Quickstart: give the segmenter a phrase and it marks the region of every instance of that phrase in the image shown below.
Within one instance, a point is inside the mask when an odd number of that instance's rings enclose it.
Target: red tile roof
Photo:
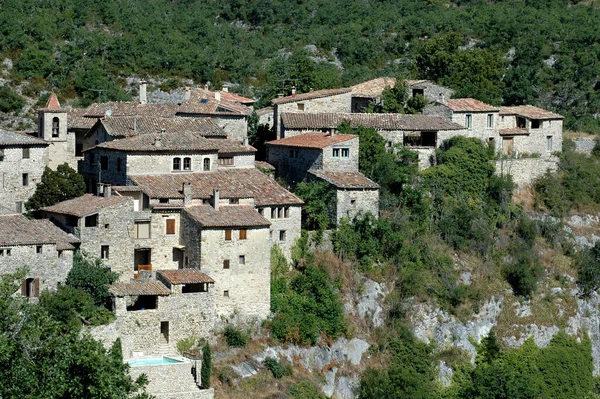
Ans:
[[[234,227],[267,227],[271,225],[269,221],[258,213],[252,206],[244,205],[221,205],[217,211],[210,205],[199,205],[187,207],[183,209],[203,227],[217,227],[221,228]]]
[[[201,272],[197,269],[191,268],[184,268],[186,269],[168,270],[163,270],[157,271],[157,275],[161,276],[168,282],[175,285],[186,284],[210,283],[214,283],[215,281],[207,275]]]
[[[174,117],[179,106],[176,104],[165,104],[130,102],[107,102],[105,103],[92,103],[86,110],[85,116],[92,117],[102,118],[110,111],[111,116],[142,116],[165,117]]]
[[[359,172],[332,172],[328,171],[311,169],[307,172],[318,178],[328,182],[338,188],[349,189],[378,189],[379,185],[368,178]]]
[[[449,99],[441,103],[446,105],[454,111],[459,112],[490,112],[499,111],[500,108],[485,103],[475,99],[469,98],[460,98],[456,99]]]
[[[7,130],[0,129],[0,146],[45,146],[49,145],[47,142],[39,138],[29,135],[21,133],[7,131]]]
[[[94,148],[99,148],[131,152],[165,152],[174,151],[179,152],[183,151],[206,152],[216,152],[220,146],[216,142],[220,140],[210,140],[198,133],[149,133],[146,134],[114,140],[98,144]]]
[[[61,107],[57,97],[55,93],[53,92],[52,92],[49,97],[45,107],[47,109],[60,109]]]
[[[308,93],[297,94],[273,99],[272,102],[274,105],[281,104],[290,103],[299,101],[303,101],[320,98],[343,94],[351,92],[353,90],[350,88],[341,88],[339,89],[328,89],[308,92]]]
[[[79,108],[68,108],[67,111],[67,124],[69,129],[79,129],[87,131],[94,126],[98,119],[97,117],[86,117],[87,109]]]
[[[465,127],[440,117],[422,115],[396,114],[345,113],[299,113],[281,113],[281,119],[284,127],[290,129],[300,129],[304,130],[313,129],[332,129],[337,128],[343,121],[349,121],[352,128],[356,128],[361,126],[378,130],[413,131],[465,130]]]
[[[114,284],[109,287],[109,292],[113,295],[117,297],[131,296],[150,295],[166,296],[171,294],[170,292],[162,283],[153,281],[139,281],[141,282],[122,283]]]
[[[499,134],[502,135],[527,135],[530,133],[527,129],[521,128],[507,128],[503,129],[500,129]]]
[[[199,88],[191,90],[189,99],[184,101],[177,109],[177,114],[221,115],[246,116],[251,115],[251,110],[247,107],[235,101],[226,100],[221,94],[221,100],[217,100],[214,92]]]
[[[531,105],[523,105],[519,106],[500,107],[500,115],[517,115],[532,119],[563,119],[563,116]]]
[[[105,129],[108,135],[115,137],[129,137],[152,133],[159,133],[163,130],[168,133],[196,133],[202,136],[211,137],[227,137],[226,132],[220,127],[209,117],[203,118],[171,117],[170,118],[147,116],[118,116],[99,119],[97,124]]]
[[[246,105],[251,105],[255,102],[253,99],[247,98],[231,92],[221,90],[220,93],[222,100],[226,101],[235,102]]]
[[[183,183],[192,183],[192,198],[197,199],[210,199],[214,189],[219,189],[221,198],[254,198],[256,206],[283,205],[302,205],[303,201],[277,183],[274,179],[253,168],[245,169],[226,169],[205,173],[131,176],[132,181],[136,184],[148,195],[152,198],[164,198],[183,199],[182,191]]]
[[[107,197],[103,197],[90,194],[85,194],[85,195],[58,203],[54,205],[42,208],[43,211],[60,214],[70,215],[80,217],[92,214],[109,207],[131,201],[128,197],[115,196]]]
[[[47,219],[29,219],[20,214],[5,215],[0,215],[0,246],[23,245],[46,244],[56,244],[59,249],[74,249],[70,244],[80,242],[77,238],[66,233]]]
[[[274,171],[276,168],[271,164],[267,162],[263,161],[255,161],[255,167],[265,169],[265,170]]]
[[[305,133],[290,137],[272,141],[265,143],[269,146],[281,146],[292,147],[311,148],[322,149],[333,145],[352,140],[357,138],[359,136],[347,134],[338,134],[330,135],[326,133],[316,132],[311,133]]]

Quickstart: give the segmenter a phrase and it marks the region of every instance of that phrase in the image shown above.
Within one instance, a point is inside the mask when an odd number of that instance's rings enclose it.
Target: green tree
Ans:
[[[201,380],[202,388],[206,389],[210,388],[211,384],[210,380],[212,371],[212,357],[210,345],[207,341],[202,348],[203,359],[202,357],[201,376]]]
[[[14,111],[18,112],[22,110],[22,109],[26,103],[25,99],[21,96],[13,91],[7,86],[2,86],[0,89],[0,111],[5,112],[10,112]]]
[[[303,229],[322,231],[334,224],[333,219],[333,211],[336,201],[335,191],[328,182],[314,181],[309,182],[303,182],[298,184],[295,189],[295,194],[303,200],[305,204],[302,210]]]
[[[36,214],[39,209],[43,207],[50,206],[63,201],[83,195],[86,189],[83,177],[66,163],[58,166],[55,172],[47,166],[42,175],[41,181],[37,185],[34,193],[25,204],[26,209],[32,214]]]
[[[71,287],[81,290],[89,295],[97,306],[101,306],[110,307],[110,297],[108,289],[109,285],[115,283],[118,279],[118,274],[111,271],[109,267],[104,266],[101,260],[88,258],[81,251],[76,251],[73,258],[73,266],[67,275],[66,284]]]

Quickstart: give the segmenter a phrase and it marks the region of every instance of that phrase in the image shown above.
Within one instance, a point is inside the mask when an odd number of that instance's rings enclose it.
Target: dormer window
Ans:
[[[183,169],[188,171],[191,170],[191,158],[189,157],[185,157],[183,160]]]
[[[173,169],[174,171],[178,171],[181,170],[181,158],[173,158]]]
[[[57,138],[55,137],[59,137],[59,128],[60,124],[59,119],[58,117],[54,117],[52,121],[52,137]]]

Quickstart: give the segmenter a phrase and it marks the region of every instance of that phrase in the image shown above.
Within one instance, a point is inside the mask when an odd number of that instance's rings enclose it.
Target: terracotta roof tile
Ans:
[[[351,88],[354,97],[362,97],[375,98],[380,97],[384,89],[388,86],[394,88],[396,83],[396,79],[391,77],[382,77],[374,79],[352,86]]]
[[[61,107],[57,97],[55,93],[53,92],[52,92],[49,97],[47,102],[45,106],[46,109],[60,109]]]
[[[146,134],[114,140],[98,144],[94,148],[99,148],[131,152],[154,152],[185,151],[207,151],[214,152],[220,147],[215,143],[219,140],[209,140],[202,135],[197,133],[149,133]]]
[[[326,133],[316,132],[311,133],[306,133],[286,138],[271,141],[266,143],[269,147],[273,145],[280,146],[310,148],[322,149],[330,146],[355,139],[359,136],[347,134],[338,134],[330,135]]]
[[[340,88],[338,89],[327,89],[323,90],[313,91],[306,93],[299,94],[276,98],[272,100],[272,104],[282,104],[308,100],[326,97],[348,93],[353,90],[350,88]]]
[[[255,161],[255,167],[260,168],[267,170],[274,171],[276,168],[271,164],[267,162],[263,161]]]
[[[63,249],[72,249],[71,243],[78,243],[79,240],[63,231],[47,219],[36,220],[27,218],[20,214],[15,214],[11,215],[0,215],[0,246],[21,245],[46,244],[55,244]]]
[[[174,117],[179,106],[176,104],[165,104],[130,102],[107,102],[105,103],[93,103],[86,109],[85,116],[90,117],[103,118],[109,110],[112,117],[121,116],[141,116],[164,117]]]
[[[500,115],[517,115],[532,119],[563,119],[563,116],[544,109],[540,108],[530,105],[524,105],[520,106],[500,107]]]
[[[203,227],[217,227],[221,228],[232,227],[267,227],[271,225],[269,221],[258,213],[252,206],[244,205],[231,205],[219,206],[218,211],[209,205],[197,205],[184,208],[184,212],[188,213],[192,217]]]
[[[265,107],[255,111],[258,116],[268,114],[272,114],[274,110],[273,107]]]
[[[530,133],[527,129],[521,128],[507,128],[503,129],[500,129],[499,134],[502,135],[527,135]]]
[[[11,132],[6,130],[0,129],[0,146],[25,146],[29,145],[36,146],[46,146],[50,144],[41,139],[33,136],[22,133]]]
[[[245,105],[252,105],[255,101],[252,99],[245,97],[239,95],[231,92],[221,90],[220,93],[222,100],[226,101],[239,103]]]
[[[127,197],[115,196],[107,197],[103,197],[90,194],[85,194],[85,195],[58,203],[54,205],[42,208],[43,211],[60,214],[70,215],[80,217],[98,212],[103,209],[118,204],[123,204],[131,200]]]
[[[197,199],[210,199],[214,189],[219,189],[221,198],[254,198],[256,206],[280,205],[302,205],[303,201],[282,187],[272,178],[253,168],[246,169],[227,169],[206,173],[177,174],[159,175],[131,176],[132,181],[136,184],[148,195],[152,198],[164,198],[183,199],[182,191],[183,183],[192,183],[192,198]]]
[[[191,268],[184,268],[186,269],[168,270],[163,270],[157,271],[157,275],[161,276],[168,282],[175,285],[186,284],[210,283],[214,283],[215,281],[207,275],[201,272],[197,269]]]
[[[114,284],[109,287],[109,292],[116,297],[132,296],[149,295],[154,295],[165,296],[170,295],[170,292],[162,283],[153,281],[139,281],[141,282],[122,283]]]
[[[451,99],[445,100],[444,104],[454,111],[461,112],[490,112],[499,111],[500,108],[485,103],[475,99],[469,98],[460,98],[456,99]]]
[[[222,95],[221,100],[217,100],[214,92],[199,88],[198,88],[191,90],[189,99],[184,101],[177,109],[177,114],[189,114],[212,115],[231,115],[246,116],[251,114],[251,110],[247,107],[235,101],[226,100]]]
[[[98,119],[97,117],[86,117],[87,109],[77,108],[70,108],[66,111],[68,112],[67,123],[69,129],[75,129],[88,130],[94,126]]]
[[[464,126],[459,125],[444,118],[424,115],[392,114],[347,113],[346,113],[281,113],[282,124],[285,128],[306,130],[309,129],[330,129],[337,128],[343,121],[349,121],[352,128],[361,126],[378,130],[421,131],[458,130],[465,130]]]
[[[211,137],[227,137],[226,132],[221,128],[210,118],[197,118],[175,117],[168,118],[160,117],[144,116],[132,117],[121,116],[119,117],[110,117],[99,119],[97,123],[104,127],[108,135],[115,137],[129,137],[152,133],[159,133],[163,130],[168,133],[196,133],[202,136]]]
[[[378,189],[379,185],[368,178],[359,172],[334,172],[319,170],[310,170],[307,172],[318,178],[326,181],[338,188],[351,189]]]

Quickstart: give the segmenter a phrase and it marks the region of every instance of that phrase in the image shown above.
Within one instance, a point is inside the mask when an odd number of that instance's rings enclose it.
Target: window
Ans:
[[[139,239],[145,239],[150,238],[150,223],[148,222],[136,222],[135,225],[134,238]]]
[[[229,204],[239,204],[239,199],[235,198],[231,198],[230,200],[229,198]]]
[[[227,241],[231,241],[232,239],[232,230],[228,229],[229,230],[225,230],[225,240]]]
[[[355,199],[351,199],[350,202],[350,204],[352,208],[356,208],[356,201]]]
[[[279,219],[283,218],[283,209],[284,208],[280,207],[278,209],[278,217]]]
[[[305,104],[303,103],[297,103],[297,110],[300,111],[304,111],[305,109]]]
[[[298,158],[298,150],[296,149],[291,149],[290,152],[290,158]]]
[[[29,177],[28,173],[23,173],[22,176],[22,186],[28,186],[29,184]]]
[[[60,250],[58,250],[57,253],[57,257],[60,259],[64,258],[64,251]]]
[[[83,144],[81,143],[76,143],[75,152],[75,156],[78,157],[82,157],[83,155]]]
[[[102,245],[101,248],[101,259],[109,259],[109,246],[107,245]]]
[[[9,248],[4,252],[6,252],[6,256],[11,256],[11,249]]]
[[[225,297],[229,297],[229,292],[228,290],[224,290],[223,292],[223,296]]]
[[[181,170],[181,158],[173,158],[173,170]]]
[[[106,156],[101,156],[100,158],[100,162],[101,170],[108,170],[108,157]]]
[[[94,214],[85,217],[84,222],[85,227],[96,227],[98,224],[98,214]]]
[[[234,165],[234,157],[221,157],[219,158],[218,159],[218,164],[224,166],[230,166]]]
[[[469,129],[472,127],[472,115],[470,114],[466,114],[465,117],[465,126],[468,130]]]
[[[240,229],[239,232],[239,239],[242,240],[246,240],[247,238],[247,229]]]
[[[547,136],[546,139],[546,148],[547,152],[552,152],[553,148],[552,150],[553,145],[552,140],[552,136]]]
[[[230,261],[231,260],[227,259],[223,261],[223,269],[229,269],[230,267]]]
[[[186,170],[191,170],[191,158],[189,157],[185,157],[183,161],[183,169]]]
[[[289,212],[290,208],[289,207],[285,207],[284,210],[284,216],[285,218],[289,218]]]
[[[239,264],[241,265],[245,265],[245,255],[239,255]]]
[[[159,201],[160,204],[167,204],[169,203],[169,199],[167,198],[160,198]]]
[[[206,171],[210,171],[210,158],[204,158],[203,163],[203,170]]]
[[[259,215],[264,216],[264,208],[260,208],[256,211],[258,211]]]
[[[348,148],[345,148],[341,149],[341,157],[344,158],[348,158],[349,156],[349,150]]]
[[[22,152],[22,159],[29,159],[30,157],[30,148],[28,147],[23,147]]]
[[[109,229],[110,225],[111,224],[105,223],[104,226],[105,229]]]
[[[525,118],[517,116],[516,119],[516,123],[518,128],[522,128],[525,129],[527,123]]]
[[[279,241],[285,241],[286,239],[286,231],[284,230],[280,230],[279,235]]]
[[[531,120],[531,129],[538,129],[542,127],[542,121],[540,120]]]
[[[340,150],[339,148],[335,148],[334,147],[333,152],[332,156],[335,158],[338,158],[340,155]]]
[[[487,117],[487,128],[492,128],[493,126],[493,119],[494,115],[492,114],[488,114]]]
[[[37,245],[36,248],[36,253],[38,254],[42,254],[43,250],[43,246],[41,245]]]
[[[22,295],[29,298],[35,297],[39,297],[39,278],[27,278],[23,283],[22,285],[21,292]]]
[[[176,227],[175,229],[176,224],[174,223],[176,223],[175,219],[166,219],[166,234],[169,235],[174,235],[175,233]]]
[[[121,170],[122,164],[122,160],[121,158],[117,158],[116,164],[116,168],[117,172],[120,172]]]
[[[59,128],[60,124],[59,119],[58,117],[54,117],[52,121],[52,137],[59,137]]]
[[[89,164],[90,166],[94,166],[95,161],[95,157],[94,154],[90,154],[89,157]]]
[[[272,207],[271,210],[271,219],[276,219],[277,215],[277,208]]]

